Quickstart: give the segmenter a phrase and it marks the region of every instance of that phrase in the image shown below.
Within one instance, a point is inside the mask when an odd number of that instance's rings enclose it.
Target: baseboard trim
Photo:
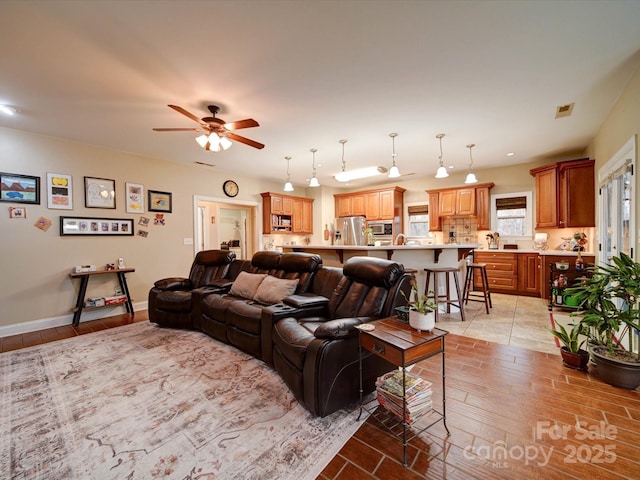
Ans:
[[[14,335],[27,333],[62,326],[67,326],[72,324],[73,314],[59,316],[46,318],[4,326],[0,326],[0,338]],[[124,306],[119,305],[114,307],[88,311],[81,316],[80,323],[99,319],[127,312]],[[148,302],[143,302],[133,303],[134,312],[148,309]]]

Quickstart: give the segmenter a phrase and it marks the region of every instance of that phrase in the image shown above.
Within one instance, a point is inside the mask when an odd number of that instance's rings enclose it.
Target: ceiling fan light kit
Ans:
[[[243,143],[254,148],[260,149],[264,148],[264,144],[255,141],[239,135],[232,131],[245,128],[257,127],[260,124],[255,120],[250,118],[234,122],[227,122],[215,116],[219,111],[219,107],[214,105],[207,106],[212,115],[200,119],[193,114],[181,107],[176,105],[167,105],[171,108],[199,124],[201,128],[154,128],[153,131],[193,131],[200,132],[204,131],[204,133],[195,139],[198,144],[207,151],[219,152],[221,149],[226,150],[232,145],[232,141]]]
[[[477,183],[478,181],[476,175],[473,173],[472,168],[473,164],[472,153],[472,148],[476,145],[474,144],[469,144],[468,143],[467,148],[469,148],[470,161],[469,166],[469,171],[467,175],[464,183],[466,184],[470,184]]]

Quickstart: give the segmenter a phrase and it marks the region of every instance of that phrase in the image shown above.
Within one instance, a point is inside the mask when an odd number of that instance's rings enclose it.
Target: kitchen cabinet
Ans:
[[[535,202],[536,210],[536,228],[556,228],[589,227],[595,226],[595,193],[594,160],[583,159],[559,162],[531,169],[530,174],[535,177],[536,198]]]
[[[490,190],[494,185],[494,183],[484,183],[475,185],[472,187],[450,187],[442,189],[428,190],[429,198],[429,211],[430,231],[442,231],[442,217],[453,216],[475,216],[478,220],[478,230],[490,230]]]
[[[484,251],[474,250],[474,263],[486,263],[486,268],[490,291],[501,293],[516,293],[518,289],[518,285],[517,281],[518,275],[518,268],[517,253],[503,252]],[[476,272],[474,278],[474,285],[481,285],[480,273]]]
[[[518,285],[517,289],[519,293],[528,294],[534,296],[540,296],[540,284],[543,275],[541,269],[542,268],[540,255],[536,253],[517,253],[517,277]]]
[[[282,233],[309,234],[313,233],[313,199],[302,197],[297,197],[269,192],[260,193],[263,198],[263,234]]]
[[[395,220],[402,222],[403,196],[406,189],[399,187],[382,188],[334,195],[335,205],[335,212],[337,217],[360,215],[364,215],[368,221],[385,220]]]

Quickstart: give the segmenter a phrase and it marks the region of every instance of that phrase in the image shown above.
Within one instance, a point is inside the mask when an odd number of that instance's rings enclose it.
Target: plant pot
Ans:
[[[600,378],[605,382],[616,387],[633,390],[640,386],[640,362],[636,361],[628,361],[624,359],[616,358],[612,358],[606,346],[596,346],[591,349],[592,357],[596,364]]]
[[[429,311],[425,313],[418,312],[414,310],[409,310],[409,325],[419,331],[425,331],[430,332],[435,326],[435,311]]]
[[[568,350],[567,347],[562,347],[560,351],[563,363],[566,367],[582,371],[588,371],[589,353],[586,351],[581,349],[578,353],[574,353]]]

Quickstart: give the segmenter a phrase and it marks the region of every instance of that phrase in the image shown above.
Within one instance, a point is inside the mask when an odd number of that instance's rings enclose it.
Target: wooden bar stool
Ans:
[[[459,269],[454,267],[432,267],[423,269],[426,273],[425,290],[424,294],[429,298],[432,298],[436,304],[442,303],[446,303],[446,312],[451,314],[451,305],[458,307],[459,309],[462,321],[465,321],[463,305],[463,292],[460,287],[459,276]],[[439,289],[438,274],[443,272],[445,279],[446,292],[443,296],[439,294]],[[451,299],[450,282],[450,273],[453,277],[457,294],[457,299]],[[433,294],[429,293],[430,280],[433,273]],[[435,320],[438,321],[439,312],[436,307],[435,314]]]
[[[473,301],[484,302],[486,311],[489,315],[489,308],[492,308],[492,304],[486,268],[486,264],[482,263],[471,263],[467,268],[464,287],[464,304],[468,304],[469,300]],[[480,275],[482,294],[476,294],[472,292],[474,285],[474,274],[477,269]]]

